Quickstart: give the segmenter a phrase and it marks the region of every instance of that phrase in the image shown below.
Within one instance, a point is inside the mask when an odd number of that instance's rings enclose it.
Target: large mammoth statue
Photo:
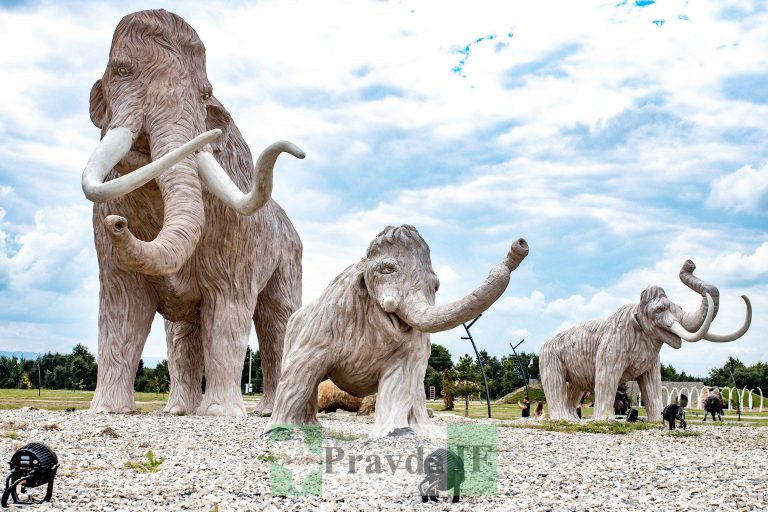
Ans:
[[[527,243],[521,238],[513,244],[505,260],[493,269],[483,284],[462,299],[440,306],[434,305],[439,282],[432,268],[428,246],[413,226],[405,225],[401,227],[386,227],[369,245],[366,256],[334,279],[319,298],[297,311],[289,321],[286,333],[282,371],[270,425],[317,423],[317,386],[326,375],[341,389],[357,397],[378,393],[372,437],[384,436],[398,428],[410,427],[418,433],[431,434],[427,412],[423,381],[430,353],[430,333],[447,330],[472,319],[492,305],[506,289],[511,273],[528,254]]]
[[[102,138],[87,164],[82,179],[85,196],[94,202],[93,226],[100,271],[100,297],[97,388],[90,407],[93,411],[126,412],[135,409],[133,383],[140,356],[156,311],[165,318],[171,389],[166,411],[216,415],[245,415],[239,379],[252,321],[259,337],[265,386],[262,408],[270,408],[279,374],[285,326],[290,315],[300,306],[301,241],[283,210],[271,198],[273,165],[282,151],[303,159],[304,153],[290,142],[278,142],[265,149],[254,168],[249,148],[229,114],[213,94],[205,69],[205,48],[195,31],[180,16],[161,10],[137,12],[122,18],[115,31],[104,76],[92,86],[89,111],[94,124],[101,129]],[[203,372],[206,379],[206,395],[200,394]]]
[[[540,354],[540,368],[542,382],[549,406],[550,417],[554,420],[577,420],[576,408],[583,391],[595,390],[595,418],[603,419],[610,415],[618,383],[637,379],[649,419],[659,420],[662,408],[661,381],[659,353],[664,343],[676,349],[681,347],[681,338],[692,343],[704,339],[715,342],[729,342],[741,337],[747,330],[751,321],[751,305],[747,297],[743,296],[747,309],[746,320],[739,330],[726,336],[709,333],[709,327],[717,312],[719,301],[719,289],[693,276],[694,263],[689,260],[684,263],[679,275],[682,283],[703,296],[701,306],[696,312],[687,312],[667,298],[663,289],[657,286],[648,287],[641,294],[639,304],[625,306],[608,318],[590,321],[557,334],[542,346]]]

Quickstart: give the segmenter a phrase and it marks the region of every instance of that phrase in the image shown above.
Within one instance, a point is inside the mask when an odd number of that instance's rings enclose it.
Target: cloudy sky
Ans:
[[[700,299],[677,280],[680,266],[689,257],[697,263],[697,275],[721,288],[721,309],[712,331],[729,332],[740,326],[745,310],[740,294],[751,297],[755,313],[750,333],[731,345],[686,344],[679,351],[664,347],[661,360],[701,376],[733,354],[749,363],[768,360],[768,232],[768,12],[763,2],[650,1],[564,2],[329,1],[213,2],[167,1],[163,6],[187,19],[206,45],[209,77],[217,97],[228,108],[254,153],[277,139],[289,139],[307,151],[303,162],[283,156],[276,167],[274,196],[291,218],[304,242],[304,301],[314,299],[331,279],[362,256],[369,242],[385,225],[414,224],[432,248],[432,262],[442,282],[438,303],[458,298],[478,285],[517,237],[526,237],[531,249],[503,296],[472,329],[479,346],[498,356],[509,353],[508,342],[526,338],[521,348],[535,350],[560,329],[614,312],[621,305],[637,301],[643,288],[656,283],[685,308],[697,308]],[[0,350],[67,351],[79,341],[96,350],[98,278],[89,205],[80,188],[81,171],[100,134],[88,117],[88,95],[93,82],[102,76],[114,27],[125,13],[158,6],[145,2],[12,2],[0,2],[0,277]],[[432,337],[457,356],[472,350],[459,328]],[[163,325],[157,321],[143,353],[150,358],[165,355]]]

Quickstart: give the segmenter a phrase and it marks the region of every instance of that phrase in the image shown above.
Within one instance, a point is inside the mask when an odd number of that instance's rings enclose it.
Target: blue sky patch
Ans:
[[[545,55],[542,59],[519,64],[509,69],[504,73],[503,86],[508,89],[520,88],[525,86],[529,77],[536,77],[540,78],[545,77],[564,78],[568,75],[563,66],[563,61],[569,57],[579,52],[582,47],[578,44],[574,43],[565,45]]]
[[[768,73],[764,74],[748,74],[738,75],[726,78],[722,84],[723,93],[728,99],[745,101],[757,104],[768,104]]]

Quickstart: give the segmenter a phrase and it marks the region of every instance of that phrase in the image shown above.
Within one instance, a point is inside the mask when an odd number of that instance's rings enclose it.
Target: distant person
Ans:
[[[518,401],[518,406],[520,407],[521,411],[521,416],[524,418],[529,418],[530,416],[530,401],[528,397],[526,396],[523,400],[522,402]]]
[[[537,418],[542,416],[544,411],[544,403],[541,401],[537,401],[536,407],[535,407],[533,415]]]

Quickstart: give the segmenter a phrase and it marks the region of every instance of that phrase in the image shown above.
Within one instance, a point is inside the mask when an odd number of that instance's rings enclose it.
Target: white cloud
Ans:
[[[532,253],[515,273],[507,295],[477,323],[478,340],[494,354],[508,353],[507,338],[526,337],[526,350],[537,347],[559,328],[613,312],[650,284],[660,284],[685,307],[695,307],[698,299],[676,279],[681,262],[693,257],[702,277],[720,285],[724,298],[717,328],[736,326],[743,311],[738,295],[745,290],[764,309],[768,241],[762,228],[739,214],[765,212],[768,167],[748,166],[767,159],[768,107],[723,96],[722,82],[732,75],[768,72],[768,12],[755,12],[743,20],[723,20],[715,3],[658,2],[641,9],[632,2],[479,3],[475,5],[438,1],[390,3],[354,1],[240,4],[169,1],[166,8],[182,15],[199,33],[207,48],[209,75],[215,91],[236,120],[254,154],[276,139],[290,139],[307,151],[307,160],[279,159],[274,196],[284,206],[304,241],[304,300],[314,299],[333,277],[362,256],[372,237],[388,224],[415,223],[432,248],[433,263],[443,283],[438,304],[472,291],[518,235],[528,238]],[[99,135],[87,116],[90,86],[103,72],[113,28],[125,13],[145,7],[140,1],[119,4],[85,3],[75,11],[66,4],[44,3],[6,11],[0,17],[0,45],[20,50],[0,54],[5,79],[0,84],[0,195],[5,213],[0,232],[0,264],[9,287],[0,291],[0,304],[72,318],[67,327],[17,319],[0,324],[2,343],[47,339],[63,344],[81,336],[94,341],[98,293],[88,210],[79,188],[79,173]],[[697,368],[728,347],[673,352],[674,361]],[[752,359],[763,357],[755,347],[766,326],[757,319],[740,345]],[[146,353],[164,354],[162,326],[156,322]],[[455,331],[434,336],[458,354],[467,350]],[[461,76],[453,72],[469,43],[470,49]],[[704,204],[734,212],[714,219]]]
[[[761,167],[756,169],[749,165],[745,165],[734,172],[715,179],[710,184],[711,189],[708,201],[711,206],[739,212],[762,212],[768,207],[768,162]]]

